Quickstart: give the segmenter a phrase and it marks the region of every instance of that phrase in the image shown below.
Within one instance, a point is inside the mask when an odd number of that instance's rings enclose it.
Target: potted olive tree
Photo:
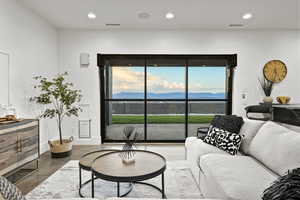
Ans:
[[[65,157],[71,155],[72,150],[72,146],[73,136],[68,139],[63,138],[62,133],[62,123],[65,117],[78,116],[78,113],[82,110],[78,104],[80,101],[82,96],[80,90],[73,89],[73,84],[65,81],[65,76],[68,76],[67,72],[60,74],[56,75],[54,78],[50,79],[40,76],[35,77],[33,78],[39,82],[34,88],[39,90],[39,95],[31,98],[30,100],[38,104],[47,105],[46,109],[43,112],[40,116],[42,118],[56,118],[57,123],[58,127],[59,136],[59,140],[48,141],[50,148],[52,157],[57,158],[61,157]]]

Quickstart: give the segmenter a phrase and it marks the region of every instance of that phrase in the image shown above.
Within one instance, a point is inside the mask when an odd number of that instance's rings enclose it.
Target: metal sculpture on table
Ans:
[[[127,164],[131,164],[135,162],[135,151],[132,150],[136,149],[136,147],[135,143],[139,135],[139,134],[136,128],[134,127],[125,127],[123,131],[123,135],[125,142],[125,143],[123,146],[122,150],[119,154],[120,158],[122,159],[123,163]]]

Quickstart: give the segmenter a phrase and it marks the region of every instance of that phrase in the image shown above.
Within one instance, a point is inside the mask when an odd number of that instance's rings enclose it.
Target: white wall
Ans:
[[[204,31],[98,31],[62,30],[59,33],[59,71],[69,71],[73,82],[83,91],[84,99],[84,103],[90,104],[91,109],[90,116],[92,120],[92,140],[77,140],[77,143],[100,143],[100,109],[99,82],[96,55],[97,53],[114,54],[233,54],[238,53],[238,64],[234,82],[233,113],[244,115],[244,108],[246,104],[257,104],[263,98],[263,94],[259,87],[258,81],[258,77],[265,63],[272,59],[281,59],[288,65],[288,76],[284,81],[275,87],[273,95],[275,97],[279,95],[287,95],[292,97],[292,103],[300,103],[300,97],[298,79],[300,72],[299,62],[300,44],[299,42],[300,34],[296,31],[272,30],[268,31],[222,31],[220,30]],[[87,68],[80,68],[79,61],[79,55],[84,52],[90,53],[91,59],[91,65]],[[65,130],[71,135],[77,136],[78,132],[77,127],[77,122],[74,118],[66,123]],[[241,100],[241,93],[245,91],[248,95],[246,102]]]
[[[37,115],[37,111],[34,106],[30,105],[28,102],[28,98],[34,94],[33,85],[34,83],[32,77],[36,75],[50,75],[58,73],[58,37],[57,30],[44,20],[34,14],[28,9],[24,7],[15,0],[0,0],[0,51],[10,54],[10,94],[11,104],[17,108],[17,114],[23,117],[32,117]],[[48,135],[52,134],[53,130],[53,121],[49,120],[41,120],[40,134],[41,138],[41,151],[44,152],[48,147],[47,145]]]
[[[300,44],[300,33],[296,31],[281,30],[259,31],[224,31],[220,30],[202,31],[121,31],[117,30],[111,31],[98,31],[60,30],[59,32],[47,22],[33,13],[15,0],[0,0],[0,51],[10,54],[10,80],[11,102],[17,109],[19,115],[23,117],[34,117],[37,113],[37,108],[28,103],[28,97],[34,95],[32,76],[43,75],[50,76],[55,74],[59,71],[69,71],[71,81],[83,91],[84,98],[82,103],[90,104],[90,117],[92,121],[92,139],[78,140],[78,122],[75,118],[65,122],[64,130],[66,134],[75,136],[75,143],[82,144],[100,144],[100,103],[98,70],[96,62],[96,53],[128,54],[238,54],[238,65],[235,76],[233,112],[237,114],[244,114],[243,108],[248,104],[256,104],[262,99],[263,95],[258,85],[257,78],[266,62],[272,59],[281,59],[288,65],[288,75],[285,81],[276,86],[272,96],[287,95],[292,97],[292,103],[300,103],[300,97],[298,79],[300,72],[299,62]],[[41,152],[47,150],[47,140],[57,137],[57,128],[53,120],[41,120]],[[91,54],[91,65],[87,68],[79,68],[79,55],[82,51]],[[241,92],[246,92],[248,96],[246,103],[241,100]]]

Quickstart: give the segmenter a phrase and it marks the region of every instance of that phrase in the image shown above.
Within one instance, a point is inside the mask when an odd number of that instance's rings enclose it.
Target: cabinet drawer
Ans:
[[[21,160],[25,159],[27,157],[34,155],[38,153],[39,143],[38,126],[34,126],[29,129],[23,130],[25,131],[19,134],[20,140],[20,151],[18,155],[18,159]]]
[[[17,162],[17,134],[10,134],[6,135],[1,135],[0,138],[0,172],[3,168],[4,169]]]
[[[1,151],[4,147],[5,148],[8,146],[15,145],[17,140],[17,134],[15,133],[11,134],[6,134],[0,135],[0,154],[3,151]]]

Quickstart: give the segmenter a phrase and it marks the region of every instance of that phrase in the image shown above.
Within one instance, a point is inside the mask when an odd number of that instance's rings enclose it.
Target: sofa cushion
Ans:
[[[214,182],[215,186],[216,184],[223,195],[224,199],[239,200],[256,200],[260,198],[264,190],[272,184],[272,183],[278,176],[274,174],[269,170],[261,165],[254,159],[248,156],[229,156],[218,154],[208,154],[201,157],[200,162],[200,166],[201,170],[208,180]]]
[[[254,138],[251,143],[249,149],[249,153],[257,159],[263,163],[272,170],[280,175],[284,175],[287,171],[299,167],[300,165],[300,133],[293,131],[273,122],[269,121],[263,125]]]
[[[195,137],[189,137],[188,139],[187,137],[185,144],[187,151],[187,158],[189,161],[189,157],[194,157],[192,158],[197,165],[198,165],[200,157],[204,155],[212,153],[217,154],[224,154],[229,155],[228,153],[212,145],[206,143],[202,140]]]
[[[242,117],[239,117],[235,115],[216,115],[212,121],[211,122],[211,126],[220,128],[233,133],[239,133],[240,129],[244,122]]]
[[[251,142],[256,135],[259,129],[262,127],[265,122],[266,121],[252,120],[248,119],[244,119],[244,123],[242,127],[241,126],[240,134],[243,137],[240,149],[241,149],[242,152],[246,154],[249,154],[249,147]]]
[[[188,163],[192,173],[197,182],[199,183],[199,160],[201,156],[212,153],[217,154],[223,154],[228,156],[232,156],[231,155],[224,151],[216,147],[203,142],[202,140],[197,138],[198,137],[188,137],[185,142],[186,155],[186,159]],[[238,155],[241,155],[239,151]]]
[[[211,127],[207,135],[203,140],[203,142],[216,146],[216,147],[225,151],[232,155],[236,155],[237,154],[240,147],[241,142],[242,138],[239,134],[233,133],[217,127]]]

